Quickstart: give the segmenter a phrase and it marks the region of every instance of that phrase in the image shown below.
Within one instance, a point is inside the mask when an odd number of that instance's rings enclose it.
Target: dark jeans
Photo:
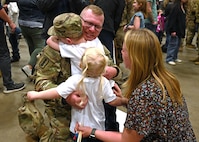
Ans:
[[[4,32],[4,24],[0,19],[0,69],[2,73],[3,81],[3,85],[6,87],[12,86],[14,83],[11,76],[11,66],[10,55],[6,40],[6,36]]]
[[[10,29],[7,25],[6,27],[6,33],[9,38],[9,41],[11,45],[12,49],[13,58],[15,59],[19,59],[20,58],[18,44],[19,46],[19,35],[21,32],[21,30],[17,27],[16,31],[18,32],[12,33],[11,33]]]
[[[114,37],[113,33],[105,30],[103,30],[99,33],[101,34],[98,36],[103,45],[109,50],[112,58],[113,60],[113,43]]]
[[[108,104],[103,101],[104,106],[105,110],[105,130],[108,131],[115,131],[119,132],[119,124],[116,120],[116,107],[112,106]]]
[[[145,28],[146,28],[154,32],[155,34],[156,32],[157,25],[154,25],[150,23],[145,23]]]

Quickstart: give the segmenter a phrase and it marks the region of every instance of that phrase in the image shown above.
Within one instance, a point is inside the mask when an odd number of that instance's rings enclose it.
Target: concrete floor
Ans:
[[[21,67],[28,63],[29,57],[27,46],[25,43],[24,39],[21,39],[20,44],[20,49],[21,57],[20,61],[12,64],[12,70],[13,80],[16,82],[20,82],[22,81],[26,83],[26,88],[22,91],[17,92],[6,95],[2,93],[3,90],[2,79],[0,79],[0,142],[26,142],[26,136],[18,124],[17,112],[18,108],[22,105],[22,101],[21,96],[26,92],[34,89],[33,83],[28,80],[21,70]],[[180,82],[183,94],[185,96],[188,106],[190,117],[191,122],[195,133],[198,140],[199,140],[199,102],[198,104],[199,98],[199,65],[197,66],[188,60],[197,56],[197,51],[184,48],[183,51],[179,53],[179,58],[183,60],[182,63],[175,66],[170,66],[165,63],[166,68],[172,72],[176,75]],[[37,101],[37,105],[42,111],[43,109],[42,101]],[[165,54],[162,55],[165,57]]]

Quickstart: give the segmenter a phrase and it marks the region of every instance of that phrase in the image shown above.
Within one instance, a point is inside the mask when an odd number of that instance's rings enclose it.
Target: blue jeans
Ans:
[[[178,53],[181,41],[181,40],[182,39],[177,36],[171,36],[170,34],[167,48],[167,51],[166,62],[173,61],[175,61],[178,57]]]
[[[6,36],[4,32],[4,25],[3,21],[0,20],[0,69],[2,73],[3,81],[3,85],[8,88],[8,87],[13,85],[14,83],[11,76],[11,65],[10,54],[7,44],[6,40]]]

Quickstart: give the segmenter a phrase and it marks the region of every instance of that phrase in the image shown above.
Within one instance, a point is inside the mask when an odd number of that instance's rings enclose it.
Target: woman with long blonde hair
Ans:
[[[174,75],[167,71],[163,63],[162,54],[159,41],[156,35],[152,31],[145,29],[140,29],[136,30],[130,30],[126,33],[123,44],[122,55],[125,66],[130,70],[130,75],[128,79],[124,84],[125,94],[128,99],[127,111],[127,115],[126,120],[124,124],[124,129],[122,133],[113,132],[107,131],[96,130],[94,134],[97,139],[108,142],[151,142],[155,141],[162,142],[166,142],[170,141],[175,142],[182,142],[187,141],[196,142],[196,138],[189,120],[189,116],[187,106],[184,98],[181,92],[179,83]],[[92,128],[79,126],[77,125],[76,129],[83,132],[83,136],[87,136],[92,133]]]

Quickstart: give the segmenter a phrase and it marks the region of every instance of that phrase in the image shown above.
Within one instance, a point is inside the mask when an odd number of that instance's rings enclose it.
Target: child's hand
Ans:
[[[27,95],[27,99],[31,101],[35,99],[35,97],[34,96],[38,93],[35,91],[28,91]]]
[[[47,40],[46,42],[47,44],[48,45],[52,48],[58,51],[60,50],[59,47],[59,38],[56,36],[50,36]]]
[[[125,32],[128,30],[128,26],[130,25],[125,25],[123,29],[124,33]]]
[[[55,42],[58,42],[59,38],[56,36],[50,36],[51,40]]]

